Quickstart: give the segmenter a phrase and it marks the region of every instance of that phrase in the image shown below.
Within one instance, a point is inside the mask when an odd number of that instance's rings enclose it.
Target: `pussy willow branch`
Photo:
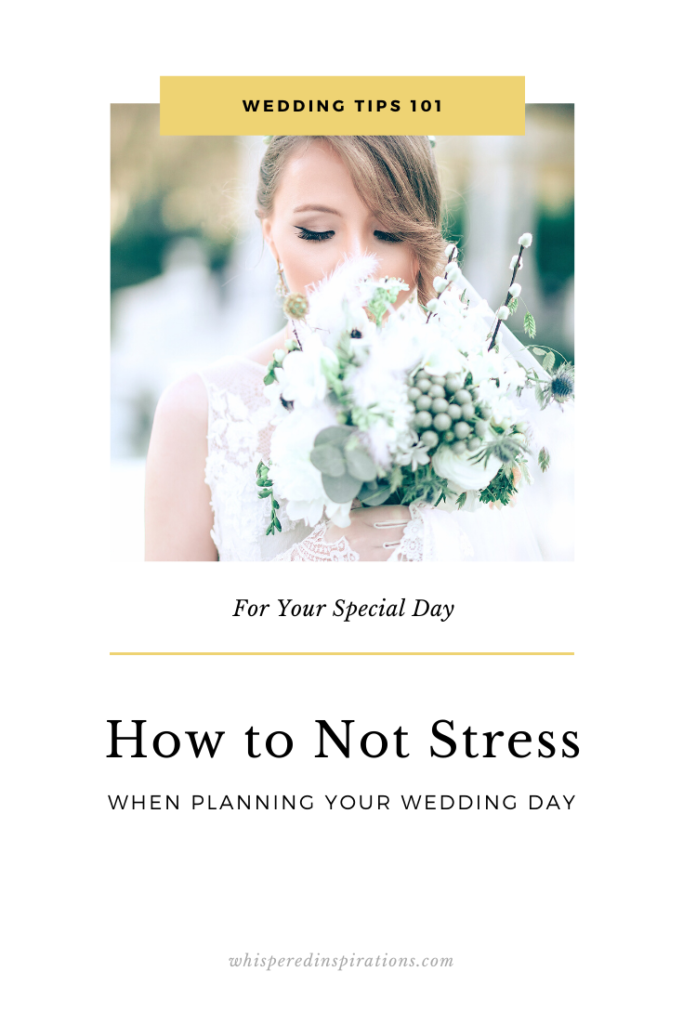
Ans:
[[[445,293],[451,285],[455,283],[455,279],[447,279],[447,285],[440,294],[439,292],[439,297]],[[430,320],[434,313],[430,312],[425,323],[429,323]]]
[[[506,300],[504,304],[507,308],[511,298],[510,293],[510,289],[515,280],[516,275],[519,268],[522,255],[524,250],[524,246],[520,246],[520,250],[516,261],[508,291]],[[494,347],[498,331],[501,323],[500,317],[497,321],[488,350],[489,351]]]

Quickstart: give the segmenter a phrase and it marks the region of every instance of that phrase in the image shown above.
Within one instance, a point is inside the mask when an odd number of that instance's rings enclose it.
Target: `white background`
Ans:
[[[347,4],[339,11],[315,5],[275,10],[194,4],[191,9],[123,3],[109,9],[76,3],[11,15],[5,132],[3,282],[6,286],[3,379],[5,645],[4,799],[6,1020],[31,1022],[348,1020],[608,1021],[674,1020],[676,848],[678,574],[673,559],[677,509],[679,363],[674,179],[669,34],[661,30],[651,68],[647,28],[591,7],[553,10],[545,4],[454,6],[419,10]],[[463,566],[456,577],[442,566],[289,568],[194,565],[109,566],[108,557],[108,103],[157,101],[159,74],[363,74],[526,74],[526,101],[577,103],[577,359],[581,371],[577,417],[577,560],[573,565]],[[203,793],[274,792],[422,793],[577,794],[571,812],[331,812],[111,813],[105,803],[107,791]],[[458,602],[457,621],[283,627],[284,620],[234,627],[232,598],[317,597],[423,596]],[[578,730],[582,754],[576,760],[428,758],[430,722],[443,717],[474,729]],[[147,718],[150,730],[224,729],[227,753],[214,761],[107,761],[107,718]],[[256,650],[576,651],[575,657],[110,658],[109,650]],[[410,759],[313,759],[314,720],[319,717],[410,734]],[[246,952],[281,955],[454,956],[453,969],[233,970],[226,959]],[[248,726],[288,729],[298,743],[286,762],[248,761],[239,742]]]

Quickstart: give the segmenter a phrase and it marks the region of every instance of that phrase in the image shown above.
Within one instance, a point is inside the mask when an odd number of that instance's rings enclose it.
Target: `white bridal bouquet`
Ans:
[[[264,383],[277,411],[269,464],[260,463],[256,474],[260,497],[271,501],[269,534],[282,529],[277,514],[283,502],[290,520],[303,520],[312,528],[326,517],[340,527],[347,526],[353,501],[366,506],[421,503],[456,510],[492,504],[501,508],[513,502],[522,481],[531,482],[529,464],[533,455],[544,473],[550,457],[534,436],[520,396],[531,387],[540,408],[574,398],[574,368],[544,346],[530,348],[543,361],[524,365],[500,346],[500,324],[517,310],[521,288],[515,280],[532,235],[524,234],[511,264],[512,276],[505,302],[493,316],[487,304],[469,300],[453,243],[447,247],[444,276],[433,279],[437,296],[424,307],[412,300],[394,309],[398,294],[409,286],[394,278],[372,279],[376,261],[369,256],[347,261],[307,296],[288,294],[284,309],[293,325],[294,337],[286,349],[275,350]],[[525,334],[535,337],[534,319],[528,311],[524,319]]]

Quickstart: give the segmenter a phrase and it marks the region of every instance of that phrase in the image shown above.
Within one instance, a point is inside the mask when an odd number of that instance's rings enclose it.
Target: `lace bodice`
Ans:
[[[311,531],[303,523],[291,523],[282,509],[278,514],[282,525],[282,533],[266,536],[270,513],[270,502],[259,498],[256,483],[256,469],[260,459],[269,459],[273,412],[263,388],[264,366],[242,357],[230,357],[216,363],[201,372],[208,394],[208,450],[205,479],[211,491],[211,503],[214,515],[214,526],[211,534],[221,561],[270,561],[306,537]]]

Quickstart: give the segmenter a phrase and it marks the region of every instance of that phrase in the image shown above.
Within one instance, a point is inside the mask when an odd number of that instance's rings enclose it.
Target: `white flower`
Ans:
[[[399,431],[385,419],[377,419],[361,436],[374,462],[383,469],[388,469],[391,464],[391,457],[396,448],[399,435]]]
[[[321,405],[313,409],[297,408],[274,430],[271,441],[271,453],[272,463],[270,470],[276,495],[287,501],[287,513],[292,520],[304,519],[308,526],[315,526],[322,518],[324,507],[329,503],[323,487],[321,473],[310,463],[310,454],[316,437],[319,431],[336,423],[335,416],[329,408]],[[339,507],[334,504],[334,512]]]
[[[506,306],[501,306],[496,312],[496,317],[503,321],[507,320],[510,314],[509,308]]]
[[[476,354],[471,355],[466,365],[467,368],[472,375],[473,384],[477,386],[492,382],[496,395],[500,395],[500,389],[493,383],[492,378],[499,378],[503,372],[502,356],[493,349],[489,351],[485,349]]]
[[[437,294],[441,294],[446,288],[448,283],[444,277],[436,276],[433,281],[434,288]]]
[[[532,244],[532,234],[527,232],[527,233],[522,234],[518,240],[518,244],[526,248]]]
[[[458,246],[454,243],[450,243],[446,246],[445,250],[446,260],[450,261],[455,259],[458,253]]]
[[[523,259],[519,254],[515,254],[510,262],[509,269],[514,271],[517,266],[520,271],[523,266]]]
[[[350,526],[350,512],[352,501],[336,506],[328,500],[326,503],[326,508],[327,514],[333,523],[340,528],[345,528]]]
[[[450,282],[457,280],[462,276],[462,272],[460,267],[457,262],[452,262],[447,265],[445,273],[448,280]]]
[[[437,299],[431,299],[426,305],[427,311],[431,313],[436,313],[439,307],[439,303]]]
[[[369,322],[364,307],[370,299],[376,284],[370,280],[378,263],[374,256],[365,255],[346,259],[338,265],[334,272],[308,291],[308,297],[310,307],[307,322],[315,327],[315,331],[311,336],[324,339],[328,345],[334,346],[344,332],[355,329],[367,338]],[[310,339],[307,334],[304,348]]]
[[[505,429],[509,428],[514,420],[519,414],[519,407],[512,402],[509,398],[503,396],[496,401],[491,417],[491,421],[494,425],[504,427]]]
[[[337,358],[331,350],[325,347],[318,338],[312,337],[307,340],[306,349],[290,352],[284,359],[282,368],[276,368],[275,375],[280,386],[283,398],[288,401],[292,401],[299,406],[309,407],[324,400],[327,389],[327,382],[323,370],[325,365],[333,367],[339,364]]]
[[[452,448],[441,445],[432,457],[432,465],[435,473],[464,490],[480,490],[486,487],[495,476],[502,464],[496,457],[490,456],[485,466],[483,458],[475,464],[470,461],[471,457],[469,452],[461,456],[455,453]]]
[[[350,518],[349,514],[352,502],[347,502],[342,505],[332,502],[326,495],[321,502],[315,501],[307,502],[290,500],[287,505],[287,514],[291,521],[302,520],[310,527],[316,526],[323,516],[323,506],[326,513],[333,523],[339,527],[344,528],[350,526]]]
[[[428,328],[423,359],[422,364],[429,372],[435,375],[456,375],[460,369],[464,368],[465,362],[464,358],[451,339],[438,331],[430,332]]]
[[[527,377],[525,369],[511,356],[503,359],[504,365],[505,380],[512,388],[525,387]]]
[[[430,456],[426,447],[419,443],[406,452],[398,456],[396,460],[397,464],[401,466],[409,466],[414,473],[420,465],[427,465],[430,460]]]
[[[515,282],[515,283],[511,284],[509,290],[509,294],[514,298],[518,298],[521,292],[522,288],[519,283]]]
[[[500,391],[493,378],[492,380],[490,374],[486,379],[481,380],[481,382],[476,382],[479,394],[479,402],[492,407],[498,399]]]

